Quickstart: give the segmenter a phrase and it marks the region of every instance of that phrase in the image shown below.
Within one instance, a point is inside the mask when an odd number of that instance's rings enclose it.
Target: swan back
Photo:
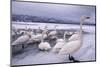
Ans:
[[[64,45],[65,44],[64,41],[59,41],[61,42],[57,42],[55,46],[53,47],[52,52],[59,52],[59,51]]]
[[[47,42],[41,42],[38,47],[39,47],[39,49],[43,50],[47,50],[51,49],[51,47],[49,43]]]
[[[23,35],[21,36],[15,40],[12,44],[13,45],[17,45],[22,44],[28,41],[30,37],[27,35]]]
[[[59,54],[71,54],[75,52],[80,48],[82,44],[81,45],[81,40],[75,40],[77,41],[72,41],[67,43],[63,46],[59,52]]]
[[[26,31],[25,31],[23,35],[16,39],[12,44],[13,45],[23,44],[27,42],[31,37],[31,33]]]
[[[72,35],[68,40],[68,41],[72,41],[80,39],[81,35],[80,37],[80,33],[76,33]]]
[[[52,36],[54,36],[58,33],[56,31],[52,31],[47,35]]]

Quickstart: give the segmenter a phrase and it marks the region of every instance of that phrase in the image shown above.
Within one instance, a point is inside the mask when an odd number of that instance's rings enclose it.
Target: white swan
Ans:
[[[34,39],[36,42],[40,42],[42,37],[42,34],[38,34],[36,35],[35,35]],[[47,38],[47,36],[48,35],[44,34],[43,39]]]
[[[27,44],[32,43],[40,42],[42,37],[41,31],[42,33],[44,33],[43,39],[47,38],[47,33],[46,35],[47,31],[47,27],[46,25],[44,29],[43,30],[43,32],[42,30],[39,26],[37,30],[35,31],[37,32],[32,33],[34,32],[31,30],[28,31],[31,32],[32,36],[31,34],[31,37],[27,43]],[[34,33],[35,33],[35,34],[34,35]]]
[[[46,34],[48,37],[48,31],[47,27],[48,29],[47,25],[46,25],[43,30],[42,33]]]
[[[28,44],[36,42],[35,37],[35,35],[31,33],[31,39],[30,37],[29,41],[26,42],[26,44]]]
[[[27,42],[27,40],[28,42],[31,37],[31,34],[29,32],[25,32],[24,35],[21,36],[15,40],[12,44],[13,46],[18,45],[22,45],[22,48],[24,48],[24,46]]]
[[[36,42],[40,42],[41,41],[42,35],[40,32],[40,26],[37,31],[36,29],[36,32],[35,37],[31,38]]]
[[[70,36],[74,34],[73,32],[65,31],[63,36],[63,40],[62,38],[56,40],[56,44],[58,42],[64,42],[62,41],[66,40],[67,37],[65,36]]]
[[[42,33],[41,43],[38,45],[40,46],[38,46],[40,50],[47,50],[51,49],[51,47],[49,43],[48,42],[44,42],[43,35],[44,37],[44,33]]]
[[[74,40],[67,42],[69,43],[65,43],[65,44],[61,49],[59,52],[60,56],[62,54],[69,55],[69,60],[74,62],[75,61],[76,61],[72,55],[71,57],[72,54],[78,50],[79,50],[82,45],[82,23],[83,23],[85,19],[89,19],[91,17],[82,16],[80,19],[81,23],[80,21],[80,32],[71,36],[74,38],[70,38]],[[78,39],[75,38],[76,36],[77,38]]]
[[[54,34],[54,37],[57,33],[56,29],[57,25],[55,25],[54,30],[55,31],[51,31],[48,35],[49,36],[53,36]]]
[[[57,35],[56,37],[57,33],[57,29],[56,31],[57,24],[56,26],[55,24],[54,31],[51,31],[48,35],[50,39],[57,39]]]
[[[67,41],[68,37],[67,39],[66,36],[70,36],[74,33],[73,32],[65,31],[63,36],[63,40],[62,38],[56,40],[56,45],[53,47],[52,52],[59,52],[59,50],[63,47],[61,46],[65,46],[64,45],[68,40]]]
[[[39,33],[35,35],[34,40],[36,42],[40,42],[42,37],[42,34],[40,33]],[[43,39],[46,39],[48,37],[47,34],[47,29],[46,28],[48,27],[45,26],[44,30],[41,32],[45,35],[43,35]],[[40,28],[40,27],[39,26],[39,28]]]
[[[59,52],[59,50],[63,47],[66,42],[66,34],[69,34],[65,32],[63,38],[64,39],[57,39],[56,43],[57,44],[53,47],[52,52],[57,52],[55,53]]]
[[[76,40],[80,38],[80,33],[78,32],[75,33],[67,40],[70,41]]]
[[[42,31],[42,29],[40,27],[40,25],[36,31],[36,33],[41,33]]]

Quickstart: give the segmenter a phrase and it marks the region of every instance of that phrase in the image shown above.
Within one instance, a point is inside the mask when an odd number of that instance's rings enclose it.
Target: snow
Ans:
[[[54,29],[55,27],[53,26],[57,25],[58,26],[55,28],[59,29],[79,29],[79,26],[77,25],[73,25],[72,27],[72,24],[59,24],[47,23],[33,22],[12,22],[12,26],[13,26],[20,29],[22,28],[26,28],[27,26],[27,28],[38,29],[39,26],[42,30],[47,24],[48,29]],[[93,26],[83,25],[84,30],[91,32],[93,31],[94,33],[95,30],[95,26]],[[85,27],[84,28],[84,26],[85,26]]]
[[[26,48],[14,56],[12,56],[12,65],[20,65],[35,64],[40,64],[55,63],[70,62],[68,59],[68,56],[66,55],[59,55],[55,53],[53,53],[50,51],[39,51],[37,47],[37,45],[33,44],[34,45],[30,45]],[[95,26],[93,26],[83,25],[83,30],[87,32],[90,32],[88,33],[84,33],[83,36],[84,34],[83,39],[83,46],[75,53],[73,55],[77,60],[82,61],[92,61],[96,60],[95,57]],[[54,24],[48,23],[48,25],[45,23],[34,23],[32,24],[36,24],[42,28],[44,28],[45,25],[49,26],[48,29],[54,29],[54,26],[57,25],[58,25],[57,29],[63,29],[70,30],[68,29],[72,30],[73,29],[78,30],[79,28],[79,26],[78,25],[64,24]],[[27,25],[25,25],[21,26],[16,24],[17,23],[13,24],[13,23],[11,24],[17,28],[25,28],[26,26],[31,28],[35,29],[39,28],[36,26],[31,24]]]

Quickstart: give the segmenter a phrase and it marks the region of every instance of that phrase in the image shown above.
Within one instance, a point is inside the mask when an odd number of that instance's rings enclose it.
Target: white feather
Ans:
[[[80,34],[78,33],[76,33],[72,35],[68,40],[69,41],[71,41],[76,40],[80,38]]]
[[[50,36],[54,36],[58,33],[56,31],[52,31],[47,35]]]
[[[65,55],[71,54],[75,52],[80,49],[80,48],[82,45],[82,24],[85,19],[88,19],[84,16],[81,17],[80,27],[80,31],[77,33],[76,33],[70,37],[68,41],[70,41],[68,43],[66,42],[64,46],[63,46],[59,52],[59,54],[67,54]]]
[[[65,44],[59,52],[59,54],[71,54],[77,51],[81,46],[80,42],[81,44],[81,41],[79,40],[74,40],[76,41],[72,41]]]
[[[53,46],[52,52],[59,52],[60,49],[64,46],[65,42],[63,41],[59,41],[59,43],[58,41],[54,47]]]
[[[35,35],[31,35],[31,37],[27,42],[27,44],[35,42]]]
[[[24,36],[21,36],[15,40],[12,44],[13,45],[17,45],[24,44],[31,38],[27,35],[22,35]]]
[[[47,50],[51,49],[51,47],[49,43],[47,42],[41,42],[38,47],[39,47],[39,49],[43,50]]]
[[[42,34],[37,34],[36,36],[35,34],[34,40],[39,41],[41,40],[42,36]],[[47,36],[48,35],[44,34],[43,39],[47,38]]]

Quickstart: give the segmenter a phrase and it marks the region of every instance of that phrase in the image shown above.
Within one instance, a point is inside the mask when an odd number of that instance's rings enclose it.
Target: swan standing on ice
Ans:
[[[56,43],[59,42],[60,42],[64,41],[64,38],[67,38],[65,40],[67,39],[75,33],[73,32],[65,31],[63,36],[63,40],[62,38],[58,39],[57,37]]]
[[[82,16],[80,19],[81,23],[80,21],[80,29],[79,33],[72,35],[71,40],[72,38],[71,42],[69,38],[69,42],[65,43],[64,45],[59,52],[60,55],[65,55],[63,54],[68,55],[69,55],[69,60],[75,62],[77,62],[77,60],[74,60],[76,59],[72,56],[71,55],[78,50],[79,50],[82,45],[82,24],[84,21],[85,20],[90,18],[91,17]],[[76,39],[76,37],[77,37],[77,38]]]
[[[36,42],[40,42],[42,37],[42,34],[40,33],[38,34],[36,34],[34,38],[34,39]],[[44,30],[41,32],[45,35],[43,35],[43,39],[46,39],[47,37],[47,27],[45,26]]]
[[[29,31],[31,35],[31,39],[30,37],[29,42],[28,40],[26,44],[30,44],[36,42],[35,39],[35,35],[32,30],[30,31]]]
[[[45,29],[41,32],[47,35],[48,37],[48,31],[47,27],[48,29],[47,25],[43,28]]]
[[[63,38],[64,39],[57,39],[57,42],[55,46],[53,47],[52,52],[56,52],[55,53],[59,52],[60,49],[65,45],[66,41],[66,35],[67,33],[65,31]]]
[[[41,40],[42,34],[40,33],[41,31],[40,26],[36,31],[35,37],[31,38],[36,42],[40,42]]]
[[[36,31],[36,33],[41,33],[42,31],[42,29],[40,27],[40,25]]]
[[[24,48],[24,46],[27,42],[27,40],[28,42],[31,37],[31,34],[29,32],[25,32],[24,35],[21,36],[15,40],[12,44],[14,46],[18,45],[22,45],[23,50]]]
[[[48,29],[47,28],[49,27],[45,26],[42,32],[44,34],[43,39],[46,39],[48,36]]]
[[[52,31],[47,35],[51,38],[49,39],[53,39],[57,38],[56,34],[57,36],[57,30],[56,29],[57,25],[55,25],[54,30],[55,31]]]
[[[51,49],[51,47],[49,43],[48,42],[44,42],[43,35],[44,37],[44,33],[42,33],[41,43],[38,45],[40,46],[38,46],[40,50],[47,50]]]

